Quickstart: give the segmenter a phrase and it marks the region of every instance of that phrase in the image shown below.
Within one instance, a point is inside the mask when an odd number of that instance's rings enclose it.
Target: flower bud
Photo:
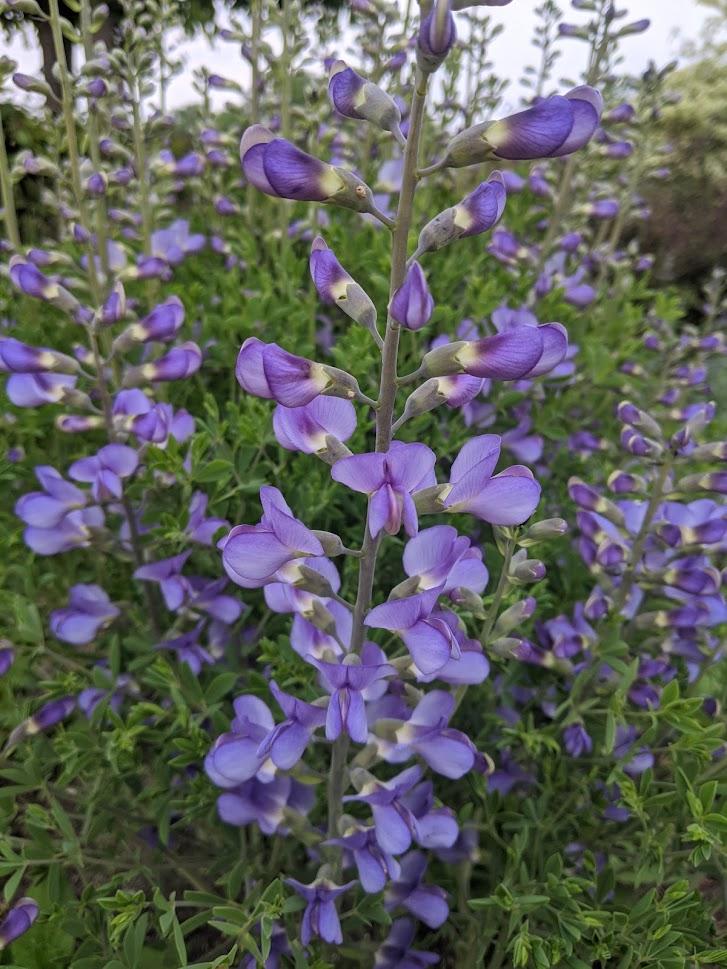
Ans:
[[[534,612],[538,602],[532,597],[528,597],[523,599],[506,609],[498,618],[493,629],[493,635],[498,636],[505,636],[522,623],[530,619]]]
[[[693,493],[703,491],[707,491],[716,492],[720,494],[727,494],[727,472],[709,472],[702,474],[700,473],[692,474],[680,479],[675,484],[674,491],[678,493]]]
[[[538,560],[528,560],[524,549],[514,555],[508,573],[510,580],[517,585],[534,583],[542,580],[546,574],[546,569],[544,563]]]
[[[99,316],[100,322],[104,325],[112,325],[123,319],[126,314],[126,300],[125,291],[122,283],[118,280],[114,285],[110,293],[102,307]]]
[[[53,350],[33,347],[11,337],[0,337],[0,371],[22,374],[51,372],[72,374],[77,372],[79,368],[79,362],[71,357]]]
[[[633,493],[645,493],[648,486],[646,479],[639,475],[618,470],[612,472],[607,481],[607,485],[610,490],[616,494]]]
[[[104,418],[99,415],[59,415],[55,421],[55,425],[58,430],[65,433],[76,433],[99,429],[104,427]]]
[[[309,263],[311,277],[322,300],[329,304],[336,305],[353,320],[366,328],[380,340],[376,325],[377,315],[374,304],[359,284],[355,282],[341,265],[334,254],[320,236],[313,241]]]
[[[518,541],[519,546],[526,548],[541,542],[562,537],[568,530],[568,524],[563,518],[551,518],[532,524]]]
[[[188,341],[175,347],[163,356],[152,362],[131,368],[126,372],[123,382],[123,387],[129,387],[146,382],[162,382],[183,379],[194,374],[199,370],[202,360],[202,353],[199,347],[193,341]]]
[[[568,482],[568,491],[571,498],[577,505],[589,511],[594,511],[620,527],[624,526],[624,515],[615,504],[603,496],[591,486],[576,477],[571,477]]]
[[[48,84],[43,80],[38,79],[32,76],[18,72],[13,74],[12,81],[20,90],[40,94],[47,97],[51,95],[51,90]]]
[[[413,261],[408,268],[404,281],[394,294],[389,305],[389,313],[396,322],[410,330],[419,330],[428,323],[434,310],[434,302],[427,285],[426,279],[420,265],[417,261]]]
[[[422,18],[417,39],[417,63],[421,71],[427,74],[433,73],[442,64],[450,50],[456,38],[455,26],[450,7],[450,0],[434,0],[432,8],[428,14]]]
[[[145,317],[122,332],[113,343],[113,352],[122,352],[136,343],[168,341],[174,337],[183,323],[185,312],[184,307],[180,299],[173,295],[157,306]]]
[[[330,100],[336,110],[343,116],[357,120],[366,120],[384,130],[392,132],[401,142],[403,138],[400,131],[401,114],[396,102],[379,87],[361,76],[341,60],[336,60],[332,66],[328,89]]]
[[[0,923],[0,952],[22,935],[32,926],[39,913],[39,906],[34,899],[27,897],[22,897],[15,902]]]
[[[414,258],[425,252],[438,250],[458,239],[482,233],[493,227],[502,216],[506,203],[507,195],[501,174],[496,171],[489,176],[487,181],[483,182],[457,205],[447,209],[438,215],[422,229]]]
[[[625,450],[632,454],[641,457],[655,458],[661,455],[664,450],[663,446],[657,441],[639,434],[637,431],[630,427],[624,427],[620,435],[620,441]]]
[[[690,458],[697,461],[706,460],[713,458],[722,461],[727,461],[727,441],[711,442],[697,446],[690,454]]]
[[[628,401],[623,401],[618,405],[617,414],[619,420],[652,436],[658,438],[662,435],[661,429],[656,420],[647,413],[639,409],[632,403]]]

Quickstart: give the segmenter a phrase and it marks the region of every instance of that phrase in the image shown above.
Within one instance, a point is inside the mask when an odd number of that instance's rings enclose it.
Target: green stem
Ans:
[[[0,187],[3,210],[3,216],[6,228],[8,240],[13,248],[17,251],[21,248],[21,241],[18,226],[14,195],[10,173],[2,119],[2,111],[0,108]]]
[[[141,109],[141,94],[137,78],[133,86],[132,98],[133,132],[136,171],[139,188],[142,222],[142,237],[145,256],[151,256],[152,216],[150,201],[147,165]]]
[[[106,200],[103,195],[96,199],[94,207],[95,211],[95,225],[99,258],[106,286],[109,280],[109,269],[107,235],[106,229],[107,223]],[[92,97],[88,97],[88,129],[89,151],[94,171],[101,172],[101,161],[99,145],[99,133],[97,108]],[[80,22],[85,58],[87,62],[93,58],[93,36],[91,28],[91,13],[89,0],[81,0]]]
[[[496,621],[501,603],[504,595],[510,584],[509,573],[510,566],[515,547],[515,543],[513,539],[508,539],[505,550],[503,561],[502,568],[492,603],[489,610],[480,635],[480,640],[484,646],[486,645]]]

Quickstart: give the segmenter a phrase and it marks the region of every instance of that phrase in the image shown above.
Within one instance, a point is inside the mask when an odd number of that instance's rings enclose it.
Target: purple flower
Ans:
[[[278,769],[290,770],[301,758],[315,730],[326,722],[326,707],[307,703],[283,692],[274,681],[270,681],[270,690],[286,717],[284,721],[273,728],[258,748],[257,755],[263,761],[269,758]]]
[[[465,734],[448,726],[449,720],[454,712],[455,701],[452,694],[439,690],[432,690],[420,700],[408,720],[394,731],[395,743],[390,746],[385,742],[379,745],[381,754],[387,760],[395,763],[410,757],[412,752],[420,756],[433,771],[451,779],[458,779],[474,767],[477,753],[476,748]]]
[[[186,664],[195,676],[199,675],[204,665],[210,665],[214,663],[214,659],[207,650],[200,645],[199,638],[204,624],[201,620],[194,628],[176,637],[164,640],[156,645],[156,649],[169,651],[174,653],[178,661]]]
[[[21,497],[15,505],[15,514],[26,524],[36,528],[47,529],[58,525],[68,513],[85,507],[87,503],[86,495],[83,491],[64,479],[59,472],[49,466],[37,466],[34,470],[37,478],[43,488],[43,492],[31,492]]]
[[[35,373],[29,374],[12,374],[8,379],[6,386],[7,396],[14,405],[20,407],[36,407],[48,403],[58,403],[73,397],[77,377],[63,374]]]
[[[42,707],[30,718],[35,729],[28,730],[34,732],[47,729],[55,725],[68,717],[75,708],[76,704],[75,698],[69,696],[50,701]]]
[[[500,455],[501,439],[496,435],[483,435],[467,441],[460,451],[451,468],[448,490],[444,491],[440,499],[447,510],[454,513],[466,512],[492,524],[503,525],[520,525],[532,515],[539,501],[541,488],[528,468],[516,464],[493,476],[493,472]]]
[[[465,589],[477,594],[484,592],[488,579],[488,572],[482,560],[482,552],[472,546],[469,539],[459,535],[452,526],[440,525],[421,531],[406,543],[403,558],[404,572],[417,583],[409,591],[419,592],[440,586],[444,595],[459,589]]]
[[[392,318],[401,325],[411,330],[419,330],[428,323],[434,309],[434,302],[428,287],[421,267],[417,261],[413,261],[408,268],[404,281],[394,294],[389,307],[389,311]]]
[[[39,914],[39,907],[35,899],[24,897],[16,901],[0,923],[0,952],[15,940],[29,930]]]
[[[476,131],[483,147],[497,157],[512,160],[558,157],[570,154],[586,145],[594,133],[599,122],[602,109],[602,98],[598,92],[587,86],[580,86],[571,90],[563,97],[557,95],[543,99],[530,108],[493,123],[477,126],[469,132]],[[465,140],[466,131],[453,140],[464,147],[470,147],[472,135]]]
[[[278,489],[266,486],[259,491],[264,513],[258,526],[237,525],[217,544],[223,551],[222,559],[225,570],[234,583],[245,588],[259,588],[269,582],[284,581],[278,573],[294,559],[323,555],[323,547],[313,533],[295,517]]]
[[[399,599],[392,599],[373,608],[366,617],[365,624],[370,627],[394,630],[401,636],[416,666],[425,676],[439,672],[452,660],[459,660],[461,656],[460,640],[443,614],[432,612],[442,591],[442,585],[417,594]]]
[[[158,305],[143,319],[127,328],[114,342],[114,348],[118,351],[122,351],[135,343],[151,341],[161,342],[170,340],[176,335],[184,320],[184,307],[180,299],[176,296],[172,296]]]
[[[492,228],[502,216],[507,198],[507,194],[500,172],[495,171],[483,182],[456,205],[445,210],[438,215],[422,229],[413,258],[417,258],[424,252],[438,250],[458,239],[480,234]]]
[[[71,373],[75,373],[79,368],[78,361],[73,358],[49,349],[33,347],[11,337],[0,337],[0,371],[21,374],[45,373],[49,371]]]
[[[235,713],[230,732],[219,736],[206,756],[204,763],[204,769],[208,776],[218,787],[233,788],[255,776],[262,770],[262,777],[268,779],[274,775],[274,769],[265,765],[267,757],[260,754],[261,745],[275,728],[273,716],[265,703],[255,696],[240,696],[233,703]]]
[[[290,812],[305,814],[310,810],[314,799],[314,793],[310,787],[302,784],[287,776],[279,775],[272,778],[266,778],[262,781],[255,777],[224,793],[218,798],[217,805],[220,819],[229,824],[239,826],[256,823],[264,834],[271,835],[277,832],[287,833],[284,824],[286,814]]]
[[[167,265],[175,266],[181,263],[186,256],[200,251],[206,243],[206,237],[202,234],[191,234],[189,224],[185,219],[177,219],[166,228],[157,230],[152,233],[151,240],[152,257],[164,261]],[[194,156],[196,160],[200,156]]]
[[[341,837],[328,839],[324,844],[341,847],[350,853],[357,868],[361,885],[366,893],[377,893],[383,890],[388,879],[397,878],[400,873],[400,867],[395,858],[381,849],[376,839],[374,827],[366,827],[351,819],[345,828]]]
[[[207,518],[206,513],[208,498],[203,492],[197,491],[192,496],[189,507],[189,518],[184,530],[190,537],[192,541],[209,546],[213,545],[213,536],[223,527],[229,529],[229,524],[226,520],[219,518]]]
[[[421,768],[417,766],[407,769],[388,781],[380,781],[363,771],[364,783],[358,794],[344,796],[343,802],[360,802],[369,804],[371,807],[377,841],[382,850],[388,854],[395,855],[400,854],[408,849],[417,830],[416,818],[404,801],[404,796],[411,791],[421,778]]]
[[[593,748],[593,741],[585,729],[582,723],[572,723],[563,730],[563,740],[565,748],[569,755],[575,758],[580,757],[591,752]]]
[[[438,955],[420,950],[411,949],[416,933],[416,929],[413,920],[409,918],[401,918],[394,921],[387,937],[376,953],[374,969],[424,969],[428,966],[436,965],[441,959]]]
[[[202,361],[202,353],[198,345],[192,341],[187,341],[170,350],[167,354],[151,362],[130,368],[124,376],[124,386],[128,387],[143,382],[160,382],[184,379],[196,373],[200,368]]]
[[[401,876],[387,889],[385,905],[389,911],[401,906],[433,930],[439,928],[447,919],[449,912],[446,893],[439,886],[421,884],[427,865],[427,859],[421,851],[412,851],[401,860]]]
[[[392,535],[399,531],[403,523],[407,534],[414,535],[418,529],[418,521],[412,493],[435,483],[433,470],[436,457],[431,449],[421,444],[410,444],[394,441],[386,453],[377,452],[353,455],[336,462],[330,474],[334,480],[369,496],[369,529],[373,539],[383,530]]]
[[[454,20],[452,16],[450,0],[434,0],[431,10],[426,16],[422,18],[417,39],[417,62],[420,69],[426,73],[432,73],[439,67],[446,57],[455,41],[456,35]]]
[[[266,344],[251,336],[243,343],[237,359],[235,372],[238,382],[247,392],[264,399],[274,399],[287,407],[302,407],[321,395],[327,395],[349,399],[356,397],[359,391],[355,379],[343,371],[289,353],[274,343]]]
[[[8,640],[0,640],[0,676],[4,676],[12,666],[15,659],[15,649],[11,646],[2,644],[7,644]]]
[[[392,132],[397,136],[397,140],[403,141],[400,130],[401,114],[397,103],[377,85],[365,79],[341,60],[336,60],[331,67],[328,89],[329,98],[334,108],[343,116],[357,120],[366,120],[385,130]]]
[[[319,937],[326,942],[333,944],[341,944],[343,938],[335,902],[338,897],[355,885],[355,881],[339,886],[327,879],[319,878],[310,884],[306,885],[294,879],[288,878],[284,881],[306,900],[306,905],[301,924],[301,942],[307,946],[314,937]]]
[[[265,194],[300,201],[326,201],[341,192],[345,187],[343,180],[334,167],[315,158],[302,151],[285,139],[278,138],[264,126],[257,124],[246,129],[240,142],[240,155],[243,171],[249,182]]]
[[[60,640],[76,645],[84,645],[93,641],[101,629],[105,628],[120,614],[120,610],[110,602],[108,595],[100,586],[92,584],[78,584],[70,590],[68,607],[53,611],[50,618],[50,627],[53,634]]]
[[[168,609],[175,612],[185,601],[188,595],[189,589],[188,583],[181,575],[181,570],[192,551],[186,551],[176,556],[150,563],[135,569],[134,578],[144,581],[150,581],[158,583]]]
[[[368,329],[380,344],[380,337],[376,328],[377,313],[374,304],[362,288],[345,270],[322,238],[318,236],[313,241],[309,264],[312,279],[320,296],[327,304],[336,305],[353,320]]]
[[[116,444],[110,444],[101,448],[95,456],[78,460],[70,466],[68,473],[74,480],[92,484],[91,492],[95,501],[101,501],[121,498],[123,491],[122,480],[132,475],[138,467],[138,454],[132,447]]]
[[[326,738],[333,741],[346,732],[357,743],[367,743],[368,731],[364,700],[364,693],[378,681],[393,675],[396,670],[386,662],[385,654],[373,643],[365,643],[359,658],[348,654],[341,663],[325,662],[310,656],[305,658],[320,671],[322,684],[331,694],[326,717]]]
[[[356,412],[350,401],[338,398],[317,397],[307,404],[299,407],[286,407],[278,404],[273,415],[273,428],[278,441],[285,449],[312,454],[331,454],[349,453],[340,444],[349,439],[356,429]]]

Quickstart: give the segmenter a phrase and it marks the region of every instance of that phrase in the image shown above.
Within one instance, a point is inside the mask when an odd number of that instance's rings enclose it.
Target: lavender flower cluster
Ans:
[[[449,524],[419,530],[421,514],[467,514],[492,525],[512,542],[538,505],[541,489],[529,468],[518,464],[496,472],[503,440],[493,433],[472,437],[460,450],[443,482],[436,477],[437,455],[425,444],[393,437],[408,420],[444,404],[459,407],[473,400],[490,381],[527,381],[554,372],[566,358],[569,340],[561,323],[538,324],[533,315],[510,313],[494,335],[434,343],[412,375],[397,377],[397,350],[402,330],[420,331],[431,318],[435,303],[419,260],[425,254],[495,227],[503,213],[507,195],[503,178],[497,171],[459,202],[424,225],[412,255],[407,253],[427,85],[453,44],[455,28],[448,1],[439,0],[422,22],[417,42],[418,73],[405,136],[397,102],[340,60],[332,68],[328,96],[339,114],[389,131],[404,150],[402,184],[394,221],[377,209],[371,190],[354,173],[320,161],[257,124],[244,132],[239,153],[248,182],[270,196],[344,206],[372,216],[392,230],[391,288],[383,337],[374,301],[342,265],[322,238],[313,240],[309,269],[319,296],[368,330],[382,354],[378,400],[365,395],[354,375],[251,337],[240,348],[235,374],[244,391],[276,403],[272,429],[283,448],[317,456],[331,466],[332,480],[368,498],[361,549],[346,549],[338,535],[314,530],[298,519],[278,488],[266,486],[259,491],[263,514],[257,525],[236,525],[220,542],[225,570],[234,583],[246,589],[263,588],[268,609],[293,615],[290,646],[317,671],[321,694],[310,703],[285,692],[272,680],[268,687],[284,718],[277,723],[267,704],[254,694],[238,697],[230,730],[217,738],[204,763],[208,776],[223,791],[218,800],[219,817],[233,825],[257,824],[265,834],[300,829],[315,800],[299,764],[309,748],[323,737],[331,746],[326,837],[317,839],[321,867],[312,882],[287,881],[306,902],[300,933],[304,946],[317,936],[332,944],[343,941],[335,900],[358,883],[366,893],[385,892],[386,908],[405,917],[394,922],[380,965],[401,965],[413,937],[412,915],[434,930],[448,918],[448,904],[443,890],[425,879],[428,850],[450,860],[468,857],[473,845],[418,763],[392,776],[375,769],[415,760],[450,780],[493,770],[490,759],[450,723],[466,687],[483,682],[490,668],[482,646],[505,649],[506,634],[529,608],[527,600],[488,622],[482,639],[472,638],[457,605],[474,620],[485,617],[481,596],[489,580],[481,551]],[[601,98],[592,88],[579,88],[497,122],[476,126],[453,139],[441,165],[468,165],[488,158],[529,159],[569,154],[586,144],[597,128]],[[403,529],[408,537],[402,556],[403,579],[378,606],[372,602],[377,557],[386,538]],[[527,558],[526,546],[563,531],[563,522],[535,524],[503,568],[503,578],[527,583],[543,576],[543,565]],[[375,450],[352,454],[346,445],[359,421],[356,405],[368,409],[375,419]],[[358,558],[359,574],[355,603],[340,596],[341,578],[332,558]],[[393,633],[388,652],[369,638],[369,629]],[[397,390],[415,384],[396,417]],[[341,869],[352,866],[358,878],[338,885]],[[342,813],[347,804],[366,806],[353,814]],[[351,743],[360,747],[349,762]]]

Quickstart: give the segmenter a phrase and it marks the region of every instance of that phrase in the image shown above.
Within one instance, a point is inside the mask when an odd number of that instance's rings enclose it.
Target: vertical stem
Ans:
[[[141,109],[141,95],[137,77],[135,78],[132,96],[133,132],[136,170],[139,187],[142,221],[142,236],[145,256],[151,256],[152,215],[150,202],[148,176]]]
[[[4,220],[9,242],[16,251],[22,246],[18,227],[12,183],[10,173],[2,119],[2,112],[0,108],[0,186]]]
[[[260,98],[259,94],[260,76],[259,62],[262,27],[262,0],[251,0],[251,74],[250,110],[249,125],[259,124],[260,116]],[[255,216],[257,207],[256,202],[257,190],[249,183],[247,191],[247,212],[249,224],[256,230]]]
[[[491,606],[481,632],[480,639],[483,645],[486,645],[495,623],[501,602],[505,592],[509,584],[509,570],[515,546],[514,539],[508,539],[505,550],[503,561],[502,568]]]
[[[95,200],[95,225],[99,258],[106,286],[108,286],[109,276],[108,246],[106,229],[107,221],[105,196],[102,195]],[[98,113],[93,97],[88,97],[87,103],[88,109],[88,122],[89,150],[94,170],[99,173],[101,169],[99,142]],[[93,55],[93,39],[91,29],[91,15],[89,0],[81,0],[80,23],[86,61],[92,60]]]
[[[389,298],[403,282],[406,270],[408,236],[413,214],[413,204],[417,183],[417,167],[428,81],[428,76],[417,70],[410,115],[410,125],[404,155],[402,182],[392,240]],[[392,421],[397,389],[397,359],[399,340],[399,326],[389,315],[383,345],[379,396],[376,419],[376,451],[388,451],[392,436]],[[364,619],[371,602],[377,554],[380,546],[380,536],[372,539],[368,511],[359,567],[357,595],[354,607],[350,648],[352,653],[360,652],[364,637]],[[340,736],[333,746],[328,791],[328,819],[329,831],[336,835],[342,807],[341,799],[346,783],[348,737]]]
[[[62,109],[66,134],[68,158],[73,195],[82,225],[87,229],[90,224],[81,181],[79,152],[73,106],[73,99],[60,22],[58,0],[49,0],[51,27],[61,87]],[[91,294],[97,306],[101,303],[96,269],[95,252],[90,242],[87,249],[88,274]]]

